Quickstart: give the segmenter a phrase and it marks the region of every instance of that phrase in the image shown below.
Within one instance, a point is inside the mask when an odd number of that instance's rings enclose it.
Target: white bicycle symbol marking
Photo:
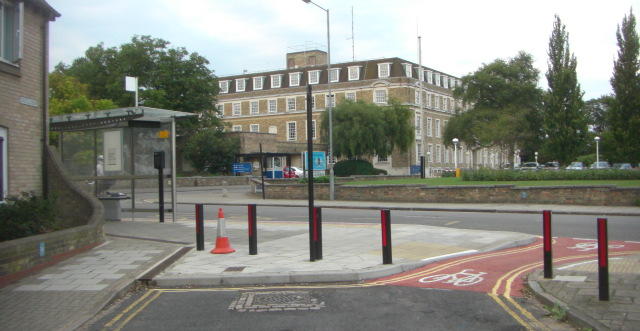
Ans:
[[[583,251],[583,252],[597,249],[597,243],[595,242],[592,242],[588,243],[578,243],[574,245],[576,246],[571,247],[567,247],[570,249],[574,249],[579,251]],[[625,246],[623,245],[608,245],[608,248],[614,249],[618,248],[622,248]]]
[[[452,284],[455,286],[468,286],[476,284],[481,282],[485,279],[480,276],[487,274],[486,272],[471,273],[472,269],[465,269],[457,273],[451,274],[441,274],[428,276],[417,280],[422,283],[442,282],[446,284]]]

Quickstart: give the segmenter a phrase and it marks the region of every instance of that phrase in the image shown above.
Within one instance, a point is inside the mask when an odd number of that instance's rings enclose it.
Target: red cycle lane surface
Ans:
[[[542,238],[527,246],[513,248],[480,254],[466,256],[434,263],[411,271],[371,281],[372,284],[461,290],[490,293],[518,297],[522,296],[523,279],[531,270],[543,268],[543,257]],[[552,249],[553,253],[553,266],[557,267],[561,265],[586,261],[597,263],[597,240],[569,238],[554,238]],[[640,242],[609,241],[609,258],[640,251]]]

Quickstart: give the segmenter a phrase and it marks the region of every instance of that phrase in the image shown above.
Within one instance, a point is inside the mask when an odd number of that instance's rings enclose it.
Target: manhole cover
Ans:
[[[229,307],[230,310],[235,310],[239,312],[254,312],[277,311],[313,310],[318,310],[325,306],[324,302],[319,302],[319,300],[312,297],[308,291],[272,291],[270,292],[249,292],[241,293],[238,298],[231,303]]]

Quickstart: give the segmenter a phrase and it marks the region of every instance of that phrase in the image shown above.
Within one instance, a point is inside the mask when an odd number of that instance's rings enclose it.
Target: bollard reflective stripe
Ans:
[[[544,244],[544,251],[551,251],[552,242],[551,227],[551,211],[547,210],[543,210],[543,218],[544,226],[543,224]]]
[[[552,214],[550,210],[543,210],[543,254],[544,274],[544,278],[553,278],[552,255],[552,231],[551,216]]]
[[[382,239],[382,243],[383,247],[386,247],[387,245],[387,240],[386,231],[387,233],[386,226],[386,222],[387,222],[385,210],[381,210],[381,225]]]
[[[600,267],[608,267],[608,243],[607,236],[608,238],[607,229],[607,218],[597,218],[598,226],[598,257]]]

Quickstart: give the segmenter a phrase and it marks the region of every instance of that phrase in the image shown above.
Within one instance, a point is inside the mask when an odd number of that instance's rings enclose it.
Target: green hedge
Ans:
[[[371,175],[388,174],[385,170],[374,168],[372,164],[364,160],[346,160],[338,162],[334,166],[334,175],[342,177],[346,177],[354,175]]]
[[[19,238],[52,231],[57,229],[56,216],[55,201],[41,198],[29,193],[24,193],[18,197],[7,197],[6,203],[0,204],[0,241],[12,240]]]
[[[327,176],[317,176],[319,177],[314,177],[314,183],[329,183],[329,177]],[[306,184],[308,182],[307,178],[301,178],[297,181],[300,183]]]
[[[534,171],[512,170],[499,170],[482,169],[478,170],[466,170],[462,172],[462,181],[520,181],[543,180],[640,180],[640,171],[632,170],[577,170],[573,171],[569,170],[542,170]]]

